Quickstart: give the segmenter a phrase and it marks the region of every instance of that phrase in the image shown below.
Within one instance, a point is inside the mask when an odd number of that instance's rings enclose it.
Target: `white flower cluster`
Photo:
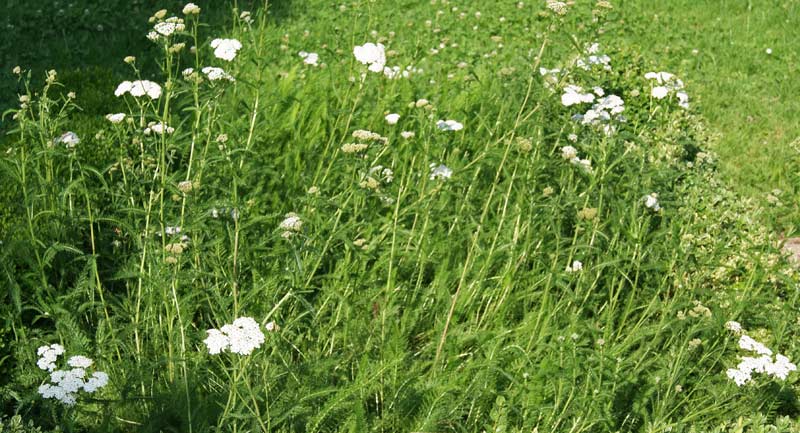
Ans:
[[[575,260],[574,260],[572,264],[567,266],[565,270],[566,272],[571,273],[578,272],[582,270],[583,269],[583,265],[581,261]]]
[[[585,58],[581,58],[576,61],[576,66],[585,70],[590,70],[594,66],[601,66],[605,70],[611,70],[610,62],[611,58],[607,55],[599,53],[599,43],[593,43],[588,47],[586,51],[589,55]]]
[[[226,80],[231,82],[235,82],[235,78],[221,68],[217,67],[212,67],[208,66],[203,68],[202,67],[202,71],[207,77],[211,81],[215,81]]]
[[[37,354],[40,358],[37,362],[38,367],[43,370],[51,371],[55,370],[57,358],[65,352],[63,347],[59,344],[53,344],[49,346],[42,346],[37,349]]]
[[[654,80],[658,85],[651,88],[651,96],[657,99],[662,99],[666,97],[671,93],[674,93],[678,100],[678,105],[685,109],[689,109],[689,98],[687,93],[683,91],[684,83],[672,74],[667,72],[649,72],[645,74],[645,79]]]
[[[652,210],[653,212],[657,212],[661,209],[660,205],[658,201],[658,194],[654,192],[644,197],[644,201],[645,207]]]
[[[563,159],[569,160],[571,164],[576,165],[580,167],[588,172],[592,171],[591,161],[588,159],[582,159],[578,157],[578,152],[576,148],[570,145],[561,147],[561,155]]]
[[[440,120],[435,124],[439,130],[448,131],[458,131],[463,129],[463,124],[454,120]]]
[[[146,135],[150,135],[152,132],[158,135],[171,134],[175,131],[175,129],[161,122],[150,122],[146,128],[142,131]]]
[[[146,95],[152,99],[158,99],[161,95],[162,91],[161,86],[154,82],[146,80],[139,80],[135,81],[124,81],[120,83],[115,91],[115,96],[119,97],[129,92],[133,97],[141,97]]]
[[[393,170],[387,167],[380,165],[378,165],[371,168],[368,172],[368,176],[378,178],[387,184],[392,182],[394,178]]]
[[[431,172],[430,176],[430,180],[442,179],[443,180],[451,178],[452,174],[452,170],[443,164],[439,164],[431,163],[430,166]]]
[[[40,358],[36,363],[39,368],[50,372],[50,383],[46,383],[39,386],[38,391],[42,397],[48,399],[52,398],[70,406],[76,404],[77,394],[81,389],[88,393],[92,393],[108,384],[108,375],[101,371],[95,371],[88,378],[86,369],[92,366],[93,362],[90,358],[79,355],[70,357],[67,362],[71,369],[66,370],[56,370],[56,362],[59,356],[64,354],[64,347],[58,344],[38,347],[37,354]]]
[[[569,106],[578,104],[583,103],[590,103],[594,102],[595,96],[594,94],[589,92],[583,94],[583,90],[580,86],[572,85],[568,85],[564,88],[564,92],[561,97],[561,101],[564,106]],[[600,89],[601,94],[603,89]]]
[[[422,69],[419,69],[413,66],[409,65],[403,69],[398,66],[384,67],[383,72],[386,77],[390,79],[409,78],[413,74],[419,74],[423,72]]]
[[[73,148],[80,143],[80,139],[76,133],[69,131],[58,137],[55,141],[58,144],[63,144],[67,148]]]
[[[242,44],[237,39],[213,39],[210,45],[214,50],[214,55],[218,58],[228,61],[232,61],[236,56],[238,51],[242,48]]]
[[[615,121],[624,122],[626,119],[621,114],[625,109],[623,100],[616,95],[612,94],[601,98],[587,111],[583,114],[575,114],[573,117],[574,120],[579,120],[583,125],[602,126],[606,135],[612,135],[615,131],[615,126],[610,124],[611,121]],[[601,93],[603,89],[599,89]]]
[[[353,52],[356,60],[363,64],[368,65],[368,69],[373,72],[379,73],[384,71],[386,60],[385,48],[383,44],[376,44],[368,42],[363,45],[354,47]]]
[[[242,355],[249,355],[265,341],[265,337],[258,324],[252,317],[243,317],[235,319],[232,324],[227,324],[218,329],[211,329],[207,330],[208,337],[204,341],[208,349],[210,354],[218,354],[225,350]],[[272,329],[276,329],[273,324]]]
[[[318,54],[313,52],[300,51],[298,54],[303,60],[303,63],[309,65],[314,66],[318,66],[318,62],[319,58]]]
[[[390,125],[396,125],[399,120],[401,116],[399,114],[395,113],[390,113],[385,116],[385,118],[386,122]]]
[[[104,117],[113,124],[118,124],[122,122],[125,119],[126,115],[125,113],[116,113],[112,114],[108,114]]]
[[[302,219],[296,213],[291,212],[286,214],[284,220],[279,224],[279,228],[283,230],[282,237],[287,239],[291,237],[296,233],[302,232],[303,223]]]
[[[762,373],[781,380],[786,380],[790,372],[798,370],[796,365],[791,362],[788,357],[780,354],[776,354],[773,360],[773,352],[762,343],[742,333],[739,339],[739,347],[744,350],[754,352],[761,356],[755,357],[743,356],[736,368],[728,369],[725,374],[739,386],[745,385],[751,381],[753,373]],[[741,325],[736,322],[727,322],[726,328],[736,333],[741,333],[742,331]]]
[[[187,3],[182,10],[183,14],[186,15],[196,15],[200,13],[201,9],[196,4],[192,3]]]

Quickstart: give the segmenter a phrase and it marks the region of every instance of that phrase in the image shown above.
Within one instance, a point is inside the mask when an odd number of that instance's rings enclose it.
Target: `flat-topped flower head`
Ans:
[[[113,124],[118,124],[122,122],[125,119],[126,115],[125,113],[116,113],[112,114],[108,114],[104,117]]]
[[[396,125],[399,120],[401,116],[399,114],[395,113],[390,113],[392,114],[387,114],[385,117],[386,122],[390,125]]]
[[[37,361],[37,365],[41,370],[53,371],[56,367],[55,363],[60,355],[64,354],[64,347],[59,344],[53,344],[48,346],[42,346],[37,349],[37,355],[41,358]]]
[[[318,66],[319,57],[317,53],[311,52],[301,51],[297,54],[303,59],[303,63],[309,65],[314,66]]]
[[[265,342],[265,337],[258,324],[253,318],[247,317],[236,318],[232,324],[227,324],[218,329],[211,329],[207,330],[208,337],[204,341],[208,349],[210,354],[218,354],[225,350],[242,355],[248,355],[261,346]]]
[[[37,363],[41,369],[49,371],[50,383],[45,383],[39,386],[38,392],[44,399],[55,399],[66,405],[71,406],[76,404],[78,393],[82,390],[88,393],[92,393],[108,384],[108,374],[97,370],[87,377],[87,369],[94,365],[91,359],[81,355],[72,356],[67,361],[68,366],[73,368],[56,370],[55,362],[58,356],[64,353],[64,349],[61,345],[55,344],[48,346],[42,346],[36,352],[41,357]]]
[[[203,68],[202,67],[202,71],[207,77],[211,81],[219,81],[224,80],[234,82],[236,79],[221,68],[208,66]],[[191,75],[191,72],[188,73]]]
[[[772,355],[772,351],[763,344],[746,335],[742,335],[739,340],[739,345],[741,349],[752,351],[762,355]]]
[[[384,45],[380,43],[376,44],[369,42],[363,45],[354,47],[353,53],[356,58],[356,60],[365,65],[369,65],[368,69],[373,72],[383,72],[386,61],[386,54]]]
[[[55,140],[57,144],[58,143],[62,144],[68,148],[74,148],[81,141],[77,134],[73,132],[69,131],[63,134]]]
[[[81,355],[77,355],[69,358],[67,362],[69,366],[77,368],[89,368],[93,363],[92,359],[86,357]]]
[[[152,132],[158,135],[171,134],[176,130],[172,127],[167,125],[161,122],[149,122],[148,127],[143,130],[145,135],[150,135]]]
[[[561,101],[564,106],[569,106],[578,104],[583,103],[590,103],[594,101],[595,97],[594,93],[588,92],[584,93],[582,87],[573,85],[569,85],[564,88],[564,92],[561,97]]]
[[[581,271],[583,269],[583,265],[582,261],[574,260],[571,265],[567,265],[566,269],[564,270],[569,273],[573,273]]]
[[[232,61],[236,56],[238,51],[242,48],[242,44],[237,39],[214,39],[211,43],[211,48],[214,48],[214,55],[218,58],[228,61]]]
[[[430,176],[430,180],[438,180],[436,179],[443,180],[450,179],[452,175],[452,170],[444,164],[439,164],[431,163],[430,166],[431,171]]]
[[[302,219],[295,213],[291,212],[286,214],[284,220],[280,223],[279,228],[282,230],[293,232],[302,232],[303,223]]]
[[[183,15],[198,15],[202,9],[193,3],[187,3],[182,10]]]
[[[438,129],[445,131],[458,131],[463,129],[463,124],[454,120],[439,120],[436,125]]]
[[[161,87],[157,83],[147,80],[139,80],[135,81],[124,81],[120,83],[115,91],[115,96],[119,97],[129,92],[133,97],[141,97],[146,95],[152,99],[158,99],[161,95],[162,91]]]
[[[729,321],[725,323],[725,328],[736,334],[740,334],[743,332],[743,328],[741,324],[739,322],[733,321]]]
[[[651,89],[651,96],[657,99],[662,99],[666,97],[668,95],[669,91],[666,87],[662,86],[656,86]]]
[[[568,146],[563,146],[561,149],[561,155],[563,159],[571,160],[577,157],[578,153],[576,148],[570,145],[566,145]]]
[[[644,197],[644,203],[646,207],[654,212],[658,212],[661,208],[657,198],[658,198],[657,193],[652,193]]]

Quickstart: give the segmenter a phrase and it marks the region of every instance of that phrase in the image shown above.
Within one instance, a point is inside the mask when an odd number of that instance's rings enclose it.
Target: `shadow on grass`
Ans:
[[[159,58],[158,48],[145,37],[149,29],[148,18],[159,9],[166,9],[168,13],[179,16],[187,0],[109,0],[102,2],[91,0],[76,0],[68,2],[55,2],[47,0],[8,0],[4,13],[0,15],[0,25],[4,30],[4,36],[0,40],[0,113],[17,106],[17,95],[25,92],[11,71],[17,65],[31,72],[33,90],[41,88],[47,70],[55,69],[64,88],[76,92],[79,96],[78,103],[87,115],[106,115],[116,106],[112,92],[118,82],[130,77],[130,67],[121,60],[131,54],[139,59]],[[264,8],[265,0],[223,0],[210,2],[198,2],[202,8],[201,40],[214,32],[229,27],[235,17],[234,7],[241,11],[258,11]],[[292,0],[272,0],[268,2],[272,22],[279,22],[290,17],[292,12]],[[137,62],[144,77],[153,76],[159,69],[155,61]],[[9,119],[0,119],[0,145],[9,126]]]

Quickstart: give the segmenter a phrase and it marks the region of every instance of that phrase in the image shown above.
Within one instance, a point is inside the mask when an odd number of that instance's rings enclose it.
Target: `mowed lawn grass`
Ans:
[[[783,1],[754,0],[748,1],[717,0],[713,1],[670,0],[666,1],[623,1],[617,7],[625,17],[624,32],[629,43],[640,46],[642,51],[684,78],[692,92],[695,105],[708,121],[709,127],[718,134],[715,150],[723,173],[734,188],[749,195],[762,194],[776,188],[797,194],[797,145],[800,138],[800,88],[798,34],[800,27],[800,1],[793,0]]]

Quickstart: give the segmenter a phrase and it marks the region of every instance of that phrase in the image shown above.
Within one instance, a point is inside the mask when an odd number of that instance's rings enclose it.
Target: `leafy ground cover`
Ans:
[[[775,213],[731,186],[725,158],[711,151],[726,145],[712,125],[726,100],[712,98],[715,83],[694,78],[707,67],[708,45],[662,57],[650,26],[686,15],[625,4],[544,2],[410,1],[333,4],[321,1],[276,5],[275,13],[238,6],[228,22],[204,26],[208,11],[180,5],[129,24],[147,41],[140,54],[126,49],[114,62],[125,69],[100,69],[106,78],[77,89],[56,72],[36,81],[27,66],[11,72],[20,96],[9,113],[1,182],[6,185],[1,263],[4,280],[0,397],[5,415],[17,414],[43,428],[70,431],[626,431],[659,432],[793,431],[797,426],[797,274],[778,249],[777,235],[763,221],[791,222],[790,212]],[[776,70],[795,61],[772,43]],[[758,188],[763,171],[742,174]],[[765,181],[790,185],[791,177],[764,176]],[[95,113],[80,106],[95,91]],[[632,20],[658,12],[659,22]]]

